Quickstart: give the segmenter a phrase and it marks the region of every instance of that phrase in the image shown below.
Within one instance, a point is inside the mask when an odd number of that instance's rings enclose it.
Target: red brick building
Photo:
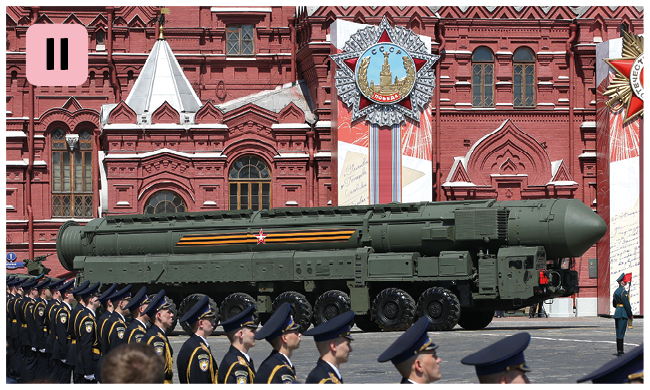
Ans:
[[[431,103],[434,200],[496,198],[500,200],[556,197],[577,198],[596,209],[596,161],[595,44],[621,36],[621,30],[643,34],[643,7],[279,7],[171,7],[165,17],[163,39],[158,41],[159,7],[6,7],[6,187],[7,251],[18,253],[18,260],[54,252],[58,226],[70,218],[83,222],[102,215],[171,211],[197,211],[294,206],[326,206],[332,203],[332,186],[336,184],[331,171],[332,136],[332,106],[337,98],[334,88],[329,26],[337,19],[377,25],[385,15],[391,23],[431,37],[433,53],[442,56],[436,65],[436,90]],[[85,84],[75,87],[34,87],[27,82],[25,64],[26,30],[34,23],[81,24],[88,30],[89,73]],[[588,259],[596,258],[595,248],[574,262],[580,273],[581,297],[596,297],[596,281],[588,277]],[[65,273],[53,256],[46,261],[55,276]]]

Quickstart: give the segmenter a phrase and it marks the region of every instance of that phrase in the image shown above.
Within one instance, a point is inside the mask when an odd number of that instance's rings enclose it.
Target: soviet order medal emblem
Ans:
[[[612,59],[604,59],[614,71],[615,69],[616,74],[604,94],[610,98],[605,104],[612,110],[617,111],[624,107],[626,108],[624,124],[638,116],[643,116],[644,106],[644,88],[643,83],[644,63],[644,48],[643,50],[644,41],[643,37],[624,32],[623,45],[622,53],[624,58]]]
[[[422,40],[413,32],[401,27],[392,28],[385,17],[378,26],[371,26],[360,30],[353,34],[344,46],[343,53],[329,56],[339,65],[335,75],[335,84],[339,96],[346,105],[352,109],[352,121],[365,117],[370,123],[380,126],[400,125],[408,117],[419,122],[421,112],[431,99],[435,85],[435,76],[432,67],[439,57],[431,54]]]

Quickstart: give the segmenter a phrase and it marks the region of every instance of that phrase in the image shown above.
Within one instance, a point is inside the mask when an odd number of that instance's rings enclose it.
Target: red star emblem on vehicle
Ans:
[[[643,37],[626,33],[624,33],[623,45],[623,58],[615,59],[605,59],[612,69],[616,70],[616,74],[610,85],[603,95],[611,97],[605,104],[613,110],[626,109],[624,124],[638,116],[643,116],[644,108],[644,102],[643,97],[644,93],[643,78],[644,70],[643,61],[644,57],[643,48]]]
[[[257,239],[257,245],[262,244],[266,244],[265,239],[268,235],[264,235],[263,233],[263,229],[260,229],[259,235],[254,235]]]

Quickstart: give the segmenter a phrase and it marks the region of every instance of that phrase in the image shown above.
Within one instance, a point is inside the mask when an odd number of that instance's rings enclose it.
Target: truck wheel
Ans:
[[[490,324],[493,318],[494,314],[494,310],[480,310],[469,308],[462,308],[460,318],[458,324],[463,328],[467,330],[479,330],[484,328]]]
[[[461,314],[459,301],[455,294],[447,289],[440,287],[431,287],[423,292],[418,301],[417,310],[418,318],[426,315],[429,319],[428,331],[441,331],[453,329],[458,322]]]
[[[286,302],[290,303],[292,319],[300,326],[299,332],[303,333],[310,327],[313,311],[311,305],[303,294],[293,291],[287,291],[280,294],[273,302],[273,312],[283,303]]]
[[[174,315],[172,325],[166,330],[165,335],[170,336],[175,327],[178,322],[179,318],[178,315],[178,311],[175,304],[172,299],[167,296],[164,296],[164,298],[171,306],[170,310],[171,310]]]
[[[359,315],[354,317],[354,322],[356,326],[360,329],[365,332],[378,332],[382,330],[377,323],[373,321],[371,315],[367,314],[368,315]]]
[[[314,306],[313,321],[314,326],[317,326],[341,314],[350,310],[351,304],[351,300],[347,294],[339,290],[331,290],[322,294],[316,301]]]
[[[256,302],[250,295],[243,293],[233,293],[224,299],[221,304],[220,320],[225,321],[240,313],[248,307],[251,306],[255,306]],[[253,315],[255,324],[258,325],[259,323],[259,317],[257,310],[253,310]]]
[[[181,302],[179,306],[178,313],[174,318],[174,325],[198,302],[206,295],[204,294],[196,293],[188,296],[184,298]],[[187,335],[192,335],[193,333],[190,325],[184,322],[185,323],[181,323],[181,327]],[[218,318],[218,312],[216,303],[209,297],[209,304],[211,309],[215,314]],[[169,334],[170,331],[166,332]]]
[[[391,331],[406,330],[413,324],[415,317],[415,301],[409,294],[402,290],[395,288],[387,288],[379,293],[373,302],[371,312],[375,321],[382,330]]]

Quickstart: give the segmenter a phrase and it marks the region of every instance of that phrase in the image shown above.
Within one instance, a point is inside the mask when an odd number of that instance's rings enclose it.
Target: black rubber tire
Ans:
[[[354,318],[354,322],[356,326],[360,329],[365,332],[379,332],[382,330],[379,326],[372,318],[370,314],[365,315],[356,315]]]
[[[350,310],[351,306],[351,301],[349,296],[345,292],[338,290],[329,290],[321,295],[316,301],[313,310],[313,316],[312,321],[314,326],[317,326],[341,314]]]
[[[181,319],[191,308],[205,296],[205,294],[197,293],[188,296],[183,299],[179,305],[178,314],[175,318],[175,323]],[[193,334],[192,330],[190,325],[185,322],[182,322],[181,326],[183,330],[188,336]],[[218,309],[216,303],[209,297],[209,304],[213,312],[216,313],[217,319],[218,321]],[[169,334],[169,330],[167,333]]]
[[[313,313],[313,310],[311,305],[304,295],[295,291],[287,291],[280,294],[273,302],[273,312],[284,302],[289,302],[291,309],[291,314],[295,323],[297,323],[300,327],[299,332],[304,333],[311,325],[311,321]]]
[[[414,299],[407,293],[401,289],[393,288],[387,288],[380,292],[374,300],[371,308],[372,317],[377,324],[382,330],[389,331],[398,331],[407,329],[414,323],[416,311]]]
[[[478,330],[483,329],[488,326],[491,322],[494,316],[494,310],[481,310],[469,308],[461,308],[461,314],[458,323],[463,329],[470,330]]]
[[[221,303],[220,316],[221,322],[225,321],[240,313],[249,306],[255,306],[256,302],[254,298],[247,294],[239,292],[238,293],[234,293],[226,297]],[[253,309],[254,324],[259,325],[259,316],[257,310]]]
[[[174,315],[172,325],[165,332],[167,336],[171,335],[172,331],[173,331],[177,324],[179,319],[178,315],[178,311],[176,306],[172,299],[167,296],[163,297],[171,306],[170,310],[171,310]]]
[[[431,287],[423,292],[418,300],[417,311],[418,318],[426,315],[429,319],[428,331],[444,331],[453,329],[458,323],[461,313],[459,299],[449,290],[442,287]]]

